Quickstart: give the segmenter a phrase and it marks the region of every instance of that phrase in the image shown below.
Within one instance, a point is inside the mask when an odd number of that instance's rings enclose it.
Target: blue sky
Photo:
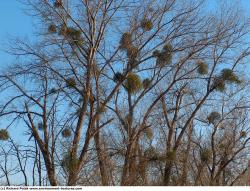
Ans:
[[[9,55],[4,51],[8,46],[8,39],[16,37],[26,39],[31,39],[34,33],[34,29],[33,24],[34,23],[33,18],[25,13],[25,7],[20,1],[14,0],[0,0],[0,61],[1,59],[0,68],[6,66],[6,65],[14,62],[14,58],[10,55]],[[16,128],[11,128],[9,131],[11,137],[18,143],[27,144],[26,140],[24,140],[22,135],[26,129],[22,128],[19,124]],[[12,184],[18,184],[23,181],[23,177],[18,174],[14,180],[12,176]],[[5,128],[3,122],[0,122],[0,129]],[[5,143],[0,143],[1,145]]]
[[[24,13],[24,6],[19,2],[15,0],[1,0],[0,3],[0,55],[1,65],[2,65],[7,62],[11,62],[11,58],[8,54],[4,53],[3,49],[7,47],[6,45],[9,38],[12,37],[17,37],[15,36],[26,38],[31,37],[33,29],[32,28],[32,18]]]
[[[4,50],[8,47],[8,41],[10,38],[19,37],[26,39],[28,38],[32,38],[33,29],[32,24],[33,22],[31,17],[25,14],[24,9],[26,7],[16,0],[0,0],[0,58],[1,62],[0,65],[0,69],[8,64],[14,63],[14,59],[11,55],[7,54]],[[18,140],[18,139],[23,132],[24,131],[20,128],[16,128],[18,129],[12,129],[11,128],[10,133],[12,137]],[[3,125],[4,127],[4,122],[0,122],[0,128],[5,128],[1,126]]]

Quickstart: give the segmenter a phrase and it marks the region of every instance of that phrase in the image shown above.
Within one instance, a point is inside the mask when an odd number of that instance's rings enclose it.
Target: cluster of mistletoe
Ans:
[[[153,55],[156,59],[156,65],[160,67],[163,67],[167,65],[171,64],[172,60],[173,52],[173,48],[171,44],[169,43],[167,43],[167,45],[166,43],[161,51],[157,50],[156,49],[153,53]]]

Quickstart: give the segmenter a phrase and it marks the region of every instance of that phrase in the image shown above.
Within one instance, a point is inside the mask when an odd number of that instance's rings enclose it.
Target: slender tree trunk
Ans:
[[[109,176],[107,170],[108,169],[106,165],[105,151],[101,148],[100,141],[100,137],[99,132],[97,132],[94,137],[96,150],[98,159],[100,172],[101,176],[102,185],[104,186],[108,186],[109,184]]]
[[[67,185],[70,186],[76,186],[77,179],[78,173],[76,172],[75,174],[71,174],[69,177]]]
[[[129,165],[129,185],[132,186],[137,185],[137,146],[135,143],[132,148],[132,153]]]
[[[148,163],[148,159],[146,158],[145,157],[139,149],[138,153],[139,151],[139,161],[138,168],[138,172],[142,180],[141,185],[144,186],[148,185],[147,178],[147,174],[146,174]]]
[[[45,162],[45,164],[48,176],[49,181],[51,185],[52,186],[56,186],[58,185],[57,182],[55,174],[55,170],[53,165],[52,165],[50,157],[48,152],[44,151],[42,152]]]
[[[127,150],[125,156],[123,168],[121,179],[121,186],[123,186],[127,185],[128,168],[129,158],[130,148],[127,148]]]
[[[170,184],[170,179],[172,171],[173,161],[171,160],[167,160],[165,164],[164,176],[163,183],[164,186],[169,186]]]
[[[37,165],[38,171],[39,185],[40,186],[42,186],[42,176],[41,161],[41,153],[42,152],[38,151],[38,160]]]
[[[128,186],[135,185],[137,181],[136,180],[137,170],[137,166],[136,162],[137,156],[136,150],[137,152],[137,145],[136,143],[137,141],[133,142],[130,143],[132,144],[129,144],[126,152],[124,164],[121,181],[121,185],[124,186]]]
[[[183,167],[180,183],[181,186],[183,186],[187,184],[187,180],[188,168],[188,163],[189,153],[191,148],[191,144],[192,136],[193,128],[192,128],[193,126],[191,125],[188,132],[188,139],[187,148],[184,156]]]

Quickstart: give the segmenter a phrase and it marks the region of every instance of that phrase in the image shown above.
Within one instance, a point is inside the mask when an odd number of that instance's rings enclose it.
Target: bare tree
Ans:
[[[246,127],[248,118],[246,92],[248,88],[243,77],[242,67],[249,54],[249,47],[245,37],[249,34],[248,20],[235,9],[226,5],[211,14],[203,7],[205,0],[170,0],[163,2],[155,0],[138,1],[112,0],[76,0],[34,1],[28,0],[29,13],[36,18],[38,29],[38,39],[33,43],[17,39],[12,42],[9,52],[18,58],[18,62],[0,73],[0,92],[4,99],[0,100],[1,104],[0,117],[11,119],[7,127],[12,129],[17,122],[28,132],[27,140],[32,144],[32,182],[26,175],[27,154],[12,142],[20,171],[24,178],[24,184],[45,185],[48,180],[50,185],[170,185],[231,185],[242,179],[247,170],[247,164],[241,160],[248,160],[246,153],[249,140]],[[238,163],[237,173],[234,169],[233,163]],[[7,169],[3,168],[9,185]],[[218,148],[223,142],[228,148]],[[213,111],[216,104],[220,110]],[[233,175],[227,175],[230,170]],[[220,127],[224,124],[224,130]]]

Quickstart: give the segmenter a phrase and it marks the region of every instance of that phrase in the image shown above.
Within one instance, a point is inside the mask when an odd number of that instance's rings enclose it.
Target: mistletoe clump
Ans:
[[[144,31],[148,31],[152,30],[153,26],[153,24],[151,20],[147,19],[143,19],[140,24],[141,27]]]
[[[139,49],[138,48],[134,46],[130,46],[127,50],[128,64],[130,68],[134,68],[134,67],[138,66],[139,63],[137,59],[139,53]]]
[[[7,130],[5,129],[1,129],[0,132],[0,140],[5,141],[9,139],[9,134]]]
[[[134,62],[135,61],[137,57],[139,52],[138,48],[132,45],[133,46],[128,47],[127,50],[127,55],[129,59],[129,60]]]
[[[171,44],[167,43],[163,48],[161,52],[157,50],[153,52],[153,56],[156,57],[157,61],[156,59],[156,64],[161,67],[163,67],[170,64],[172,61],[172,56],[173,48]]]
[[[159,160],[160,156],[161,157],[159,153],[157,151],[153,146],[150,146],[149,148],[145,150],[144,155],[149,161],[154,161]]]
[[[151,80],[147,78],[145,79],[144,79],[142,83],[143,83],[143,88],[145,89],[149,88],[149,87],[151,84]]]
[[[48,31],[50,33],[56,33],[57,31],[56,25],[52,24],[50,26],[49,24]]]
[[[102,113],[107,111],[107,108],[104,103],[101,102],[100,104],[100,108],[99,106],[98,112]]]
[[[153,133],[152,129],[148,127],[148,129],[147,127],[144,131],[145,134],[148,139],[152,139],[153,137]]]
[[[56,88],[53,88],[49,90],[49,94],[55,94],[57,92]]]
[[[54,7],[59,8],[60,8],[64,5],[63,4],[62,0],[56,0],[54,4]]]
[[[70,137],[71,136],[71,132],[70,128],[65,128],[62,132],[62,136],[65,138]]]
[[[213,87],[215,89],[221,91],[221,92],[225,90],[226,81],[227,83],[231,83],[240,84],[241,82],[241,81],[235,73],[230,69],[223,69],[220,73],[220,75],[214,78]]]
[[[78,164],[79,160],[77,158],[73,157],[69,154],[66,154],[63,158],[62,162],[61,160],[61,165],[64,169],[65,168],[66,171],[71,172],[75,170]]]
[[[166,154],[163,154],[159,152],[152,146],[149,147],[149,148],[145,150],[144,155],[148,160],[149,161],[159,161],[166,162],[164,161],[168,160]],[[174,160],[175,157],[175,153],[174,156],[172,159]]]
[[[211,158],[211,150],[207,149],[203,149],[200,154],[200,158],[202,162],[209,162]]]
[[[72,88],[74,88],[76,85],[76,80],[73,78],[68,78],[66,81],[67,87]]]
[[[220,77],[215,77],[213,81],[213,87],[214,89],[219,91],[222,92],[225,90],[225,81]]]
[[[232,83],[240,84],[239,83],[241,82],[236,74],[230,69],[223,69],[221,72],[221,78],[225,81]]]
[[[243,138],[245,138],[247,136],[247,132],[245,131],[241,131],[240,133],[240,137]]]
[[[163,50],[164,51],[168,53],[171,53],[173,50],[173,48],[171,44],[169,43],[168,43],[164,45]]]
[[[81,109],[79,108],[75,111],[75,115],[80,116],[81,112]]]
[[[117,71],[114,75],[113,80],[116,82],[121,82],[123,80],[124,76],[122,73],[118,72]]]
[[[132,45],[132,35],[129,33],[127,32],[123,34],[120,41],[120,48],[125,49],[123,50],[128,50]]]
[[[133,68],[133,67],[137,66],[138,62],[137,59],[139,51],[138,47],[134,46],[132,42],[132,34],[131,34],[127,32],[123,34],[120,40],[120,47],[121,49],[126,51],[127,52],[128,62],[129,66]]]
[[[67,27],[66,25],[62,25],[60,31],[59,30],[59,35],[61,35],[68,39],[70,42],[70,44],[75,45],[72,43],[81,44],[83,42],[82,33],[80,29],[77,29],[73,27]]]
[[[69,27],[68,29],[67,27],[66,34],[69,38],[70,37],[75,41],[81,41],[82,40],[81,37],[81,30],[73,28],[74,27]]]
[[[170,161],[174,161],[176,158],[176,152],[174,151],[168,151],[166,154],[166,160]]]
[[[124,85],[126,89],[129,93],[134,94],[141,90],[143,86],[142,82],[139,75],[136,74],[131,72],[131,74],[130,72],[127,76],[127,78]]]
[[[197,67],[197,72],[202,75],[204,75],[208,73],[208,65],[202,61],[200,60],[196,63],[198,68]]]
[[[225,145],[222,143],[217,146],[221,149],[225,148]]]
[[[69,28],[65,25],[62,25],[60,28],[59,32],[58,33],[59,35],[66,36],[67,32],[67,28]]]
[[[155,50],[154,52],[153,50],[152,56],[156,58],[158,58],[160,56],[161,52],[160,50]]]
[[[220,113],[219,113],[215,111],[214,111],[212,112],[211,112],[207,118],[208,122],[214,124],[220,120],[221,118],[221,117]]]
[[[42,122],[40,122],[37,124],[37,128],[40,130],[44,130],[44,126]]]

